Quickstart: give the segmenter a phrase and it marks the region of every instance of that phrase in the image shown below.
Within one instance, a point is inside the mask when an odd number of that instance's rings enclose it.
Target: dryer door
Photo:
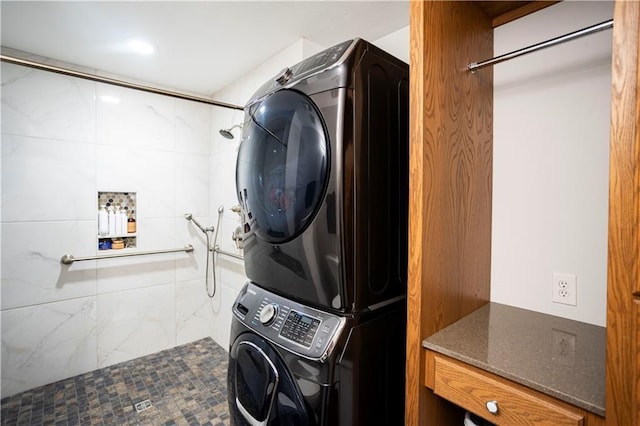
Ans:
[[[292,90],[281,90],[269,96],[261,102],[248,107],[247,114],[248,120],[244,123],[242,144],[239,150],[236,177],[239,200],[248,218],[247,223],[258,238],[270,244],[282,244],[295,238],[309,226],[319,208],[328,179],[329,157],[329,142],[321,116],[313,102],[302,93]]]
[[[246,333],[239,336],[233,344],[230,351],[228,375],[228,386],[230,413],[233,425],[267,426],[283,426],[312,425],[312,417],[308,415],[303,398],[293,378],[281,358],[273,348],[260,337],[252,333]]]

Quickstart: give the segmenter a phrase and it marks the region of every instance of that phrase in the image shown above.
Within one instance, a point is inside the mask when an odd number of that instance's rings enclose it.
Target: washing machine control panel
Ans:
[[[344,318],[306,306],[271,293],[249,282],[242,289],[233,307],[233,314],[248,327],[274,343],[295,353],[316,360],[324,360],[333,348],[345,322]]]
[[[289,78],[285,81],[288,81],[293,76],[298,78],[317,70],[326,68],[337,62],[348,48],[353,42],[353,40],[348,40],[320,52],[302,61],[291,67]]]
[[[248,103],[251,104],[266,95],[284,87],[289,87],[295,84],[299,81],[324,72],[337,64],[341,63],[341,59],[348,57],[348,53],[351,47],[356,45],[357,39],[345,41],[320,52],[295,64],[280,71],[273,79],[268,81],[253,94]]]
[[[291,341],[302,345],[308,348],[310,348],[318,330],[321,320],[290,309],[289,313],[279,334],[282,337]]]

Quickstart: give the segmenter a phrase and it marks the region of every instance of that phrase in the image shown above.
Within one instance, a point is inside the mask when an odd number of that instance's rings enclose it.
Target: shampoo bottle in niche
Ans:
[[[130,216],[127,221],[127,232],[130,233],[135,233],[136,231],[136,221],[133,215],[135,211],[131,211]]]
[[[121,216],[121,212],[119,208],[117,208],[115,212],[115,218],[114,216],[115,226],[115,235],[122,235],[123,233],[122,223]]]
[[[127,226],[128,225],[127,220],[127,212],[124,208],[120,210],[120,215],[119,213],[118,219],[120,223],[121,231],[121,235],[128,233]]]
[[[106,206],[104,205],[103,205],[98,214],[98,233],[101,237],[102,236],[108,235],[109,231],[108,214],[106,210]]]
[[[115,235],[116,233],[116,218],[115,213],[112,206],[109,207],[108,219],[109,231],[109,235]]]

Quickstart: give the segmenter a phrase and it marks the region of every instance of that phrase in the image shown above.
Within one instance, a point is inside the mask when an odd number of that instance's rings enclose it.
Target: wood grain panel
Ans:
[[[582,426],[584,422],[584,411],[535,391],[452,359],[435,354],[435,372],[434,391],[439,395],[455,403],[497,425],[578,426]],[[499,411],[495,414],[489,413],[485,405],[487,401],[497,401]]]
[[[423,309],[426,305],[422,292],[422,252],[421,248],[423,223],[422,205],[424,196],[422,171],[424,155],[423,151],[424,129],[422,118],[424,107],[424,79],[425,69],[424,54],[425,46],[424,1],[412,1],[410,5],[410,154],[409,240],[407,314],[407,325],[405,413],[405,425],[421,425],[421,419],[426,417],[425,397],[427,390],[422,386],[423,368],[421,361],[422,326],[426,320]]]
[[[422,161],[423,197],[420,211],[423,213],[421,245],[413,248],[422,250],[422,288],[426,319],[423,337],[427,337],[481,306],[489,300],[491,221],[493,69],[489,68],[473,74],[466,70],[466,64],[474,57],[492,53],[493,36],[490,24],[470,2],[435,2],[425,3],[425,21],[429,31],[425,48],[423,131],[423,156]]]
[[[435,354],[432,350],[427,350],[425,354],[425,380],[424,385],[429,389],[433,390],[435,385]]]
[[[474,2],[411,2],[411,61],[410,232],[408,298],[407,362],[406,425],[441,425],[461,422],[458,411],[423,386],[424,369],[421,342],[425,338],[481,306],[489,300],[491,221],[493,72],[490,67],[471,75],[466,69],[467,64],[479,57],[490,57],[493,52],[493,35],[490,20]]]
[[[430,389],[434,389],[436,381],[436,356],[446,359],[449,359],[453,362],[478,371],[482,374],[497,377],[488,372],[482,371],[459,361],[452,359],[441,354],[437,354],[431,350],[427,350],[425,354],[425,386]],[[543,395],[541,396],[548,399],[561,404],[568,410],[575,413],[580,413],[580,415],[584,417],[584,426],[604,426],[606,422],[604,418],[593,413],[587,411],[556,400],[550,397]],[[510,384],[510,386],[521,386],[520,389],[526,393],[533,392],[537,394],[539,393],[523,386],[510,382],[509,380],[498,378],[498,379]]]
[[[640,376],[640,360],[637,347],[640,343],[639,308],[632,295],[640,289],[640,139],[639,48],[640,3],[636,1],[616,1],[614,13],[613,46],[613,68],[611,126],[609,222],[607,320],[606,414],[606,425],[640,425],[640,397],[638,391]]]
[[[560,2],[558,1],[532,1],[528,2],[504,2],[505,3],[511,3],[510,7],[497,9],[498,5],[503,2],[481,2],[486,3],[485,10],[490,10],[489,15],[492,17],[491,24],[494,28],[543,9]],[[497,8],[495,9],[488,9],[490,8]]]
[[[522,8],[536,2],[532,1],[512,1],[508,0],[502,1],[494,1],[474,0],[478,5],[485,13],[488,17],[492,19],[496,17]]]
[[[587,412],[585,418],[585,426],[605,426],[605,419],[593,413]]]

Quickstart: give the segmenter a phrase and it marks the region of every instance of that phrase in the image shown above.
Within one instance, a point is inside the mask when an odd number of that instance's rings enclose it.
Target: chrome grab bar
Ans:
[[[214,252],[220,254],[235,258],[240,260],[244,260],[244,258],[242,255],[230,252],[220,249],[220,245],[216,245],[213,249]]]
[[[95,260],[125,257],[138,256],[154,254],[158,254],[178,252],[193,252],[194,250],[193,246],[189,244],[182,248],[160,250],[146,251],[133,252],[113,254],[92,256],[80,257],[75,257],[69,254],[65,254],[61,259],[61,263],[66,265],[70,265],[77,261]]]

